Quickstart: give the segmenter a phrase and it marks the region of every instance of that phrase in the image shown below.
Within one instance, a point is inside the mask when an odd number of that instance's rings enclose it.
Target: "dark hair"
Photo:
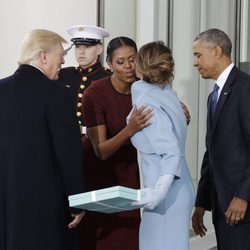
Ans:
[[[231,41],[227,34],[221,30],[213,28],[205,31],[201,33],[196,37],[194,41],[200,40],[204,42],[209,46],[219,46],[222,50],[224,54],[230,57],[231,53],[232,45]]]
[[[107,55],[106,60],[107,62],[111,62],[112,60],[113,54],[115,50],[123,46],[126,46],[133,47],[136,53],[137,53],[137,46],[135,42],[131,38],[127,37],[115,37],[117,38],[113,38],[108,44],[107,49]]]
[[[173,72],[174,70],[174,62],[171,51],[162,41],[152,42],[144,45],[140,49],[136,57],[136,68],[138,72],[142,74],[144,80],[149,83],[155,83],[161,85],[162,87],[172,81],[174,76]]]

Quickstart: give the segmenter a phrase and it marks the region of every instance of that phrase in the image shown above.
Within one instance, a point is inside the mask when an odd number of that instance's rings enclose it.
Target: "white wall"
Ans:
[[[154,40],[155,36],[154,37],[156,27],[155,23],[156,19],[155,12],[155,8],[157,7],[154,0],[137,0],[137,16],[136,23],[137,31],[136,35],[138,48],[145,44]],[[158,2],[157,0],[155,1]]]
[[[194,38],[199,32],[199,0],[189,0],[184,2],[181,0],[175,0],[173,8],[173,54],[175,61],[175,78],[173,84],[173,88],[178,94],[179,99],[185,103],[189,109],[191,116],[191,121],[188,127],[188,133],[186,145],[186,156],[191,174],[194,181],[197,179],[197,162],[198,152],[197,148],[198,134],[197,135],[198,127],[199,91],[198,82],[198,75],[197,71],[193,66],[193,56],[192,45]]]
[[[191,121],[188,127],[188,131],[186,145],[186,157],[193,182],[196,187],[200,174],[200,169],[201,161],[198,159],[202,159],[205,151],[206,111],[206,103],[208,92],[201,88],[199,80],[200,80],[197,70],[193,65],[193,53],[192,46],[194,39],[200,32],[200,25],[201,21],[200,10],[200,0],[189,0],[185,1],[179,0],[174,0],[173,13],[173,53],[175,60],[175,78],[173,84],[173,88],[178,94],[179,99],[187,105],[191,114]],[[202,240],[196,237],[190,241],[191,249],[209,249],[208,246],[215,246],[213,227],[211,219],[211,214],[207,213],[205,217],[205,224],[208,229],[208,235],[206,238],[208,242]],[[200,98],[202,90],[203,91],[202,100]],[[202,246],[205,248],[200,248]]]
[[[19,57],[19,51],[20,45],[26,33],[33,29],[40,28],[48,29],[56,32],[62,35],[66,40],[70,42],[70,38],[66,31],[67,27],[76,24],[86,24],[97,25],[97,0],[75,0],[71,1],[51,0],[44,0],[40,1],[36,0],[21,0],[23,1],[16,0],[8,1],[0,0],[0,19],[1,41],[0,79],[12,73],[17,67],[17,61]],[[75,64],[73,49],[65,59],[66,61],[65,66]]]
[[[105,61],[106,55],[106,48],[109,41],[114,38],[120,36],[126,36],[132,38],[134,41],[136,38],[136,1],[134,0],[104,0],[104,11],[103,26],[107,29],[110,34],[110,37],[106,38],[103,43],[104,47],[103,60],[104,65],[108,66],[107,65]]]

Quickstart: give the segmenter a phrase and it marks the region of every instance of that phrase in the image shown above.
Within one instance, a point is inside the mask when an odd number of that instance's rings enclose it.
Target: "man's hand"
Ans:
[[[230,204],[225,214],[226,216],[226,222],[231,225],[236,224],[237,224],[244,218],[245,214],[248,204],[249,203],[245,200],[235,197],[234,197],[230,203]]]
[[[72,214],[73,219],[74,217],[73,221],[71,221],[68,225],[68,227],[69,229],[74,228],[78,225],[82,218],[85,214],[85,211],[81,211],[83,212],[76,214]]]
[[[196,207],[193,214],[192,219],[192,226],[195,233],[195,234],[200,236],[201,237],[205,236],[206,234],[207,228],[204,226],[203,219],[205,213],[205,209],[201,207]]]

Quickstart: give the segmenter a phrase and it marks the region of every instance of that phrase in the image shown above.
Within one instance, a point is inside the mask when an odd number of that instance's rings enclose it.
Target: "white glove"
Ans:
[[[165,199],[169,189],[174,179],[174,175],[170,174],[166,174],[159,177],[158,181],[156,183],[154,188],[148,188],[142,189],[146,194],[145,198],[140,201],[136,202],[133,202],[132,205],[141,206],[150,210],[152,210],[157,206],[158,206],[161,201]]]

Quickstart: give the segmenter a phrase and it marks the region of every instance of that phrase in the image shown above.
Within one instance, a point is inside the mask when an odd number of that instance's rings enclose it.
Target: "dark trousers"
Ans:
[[[223,218],[218,218],[217,216],[216,221],[214,221],[215,230],[217,241],[218,250],[250,250],[250,222],[242,222],[237,225],[232,225],[232,226],[226,223],[226,221],[225,217]]]

